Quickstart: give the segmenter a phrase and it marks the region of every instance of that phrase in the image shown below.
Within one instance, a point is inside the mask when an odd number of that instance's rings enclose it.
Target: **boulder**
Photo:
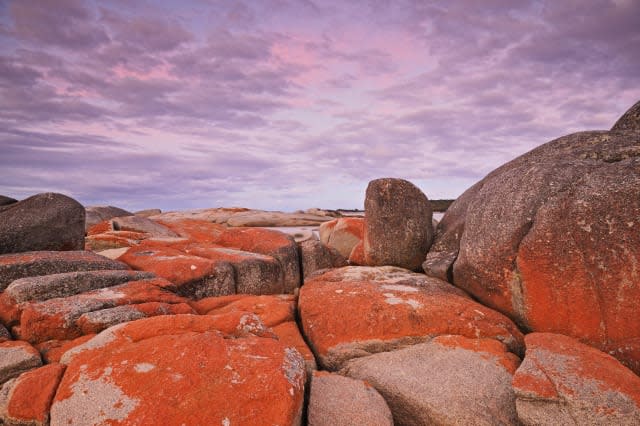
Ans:
[[[310,239],[299,243],[302,273],[303,280],[316,271],[329,268],[338,268],[347,265],[347,259],[336,250],[314,239]]]
[[[49,413],[52,401],[65,369],[65,365],[57,364],[50,364],[24,373],[4,385],[0,391],[0,423],[7,425],[23,425],[44,426],[49,424]]]
[[[513,387],[517,398],[516,405],[519,418],[523,425],[547,425],[568,424],[603,425],[640,425],[640,378],[614,358],[592,347],[585,345],[570,337],[549,333],[532,333],[526,336],[526,355],[513,380]]]
[[[228,219],[236,213],[247,212],[251,210],[244,208],[231,207],[233,208],[216,208],[200,209],[186,210],[171,212],[165,212],[157,215],[151,216],[152,219],[164,222],[181,222],[185,220],[190,220],[213,223],[220,224],[226,223]]]
[[[160,418],[163,424],[196,424],[219,425],[254,424],[257,418],[263,424],[300,425],[304,396],[305,371],[303,359],[296,350],[274,339],[245,333],[229,335],[218,331],[216,318],[210,316],[178,315],[139,320],[109,328],[94,338],[66,353],[61,360],[68,366],[51,406],[51,424],[102,424],[116,422],[123,424],[156,424]]]
[[[636,105],[609,131],[581,132],[562,137],[543,145],[500,167],[468,190],[450,207],[439,225],[435,242],[422,267],[428,274],[447,278],[470,293],[482,303],[509,316],[526,330],[559,333],[575,337],[583,342],[610,353],[638,373],[640,369],[640,320],[635,302],[640,298],[640,271],[635,266],[640,260],[640,132]]]
[[[386,265],[397,266],[412,270],[420,270],[433,238],[432,217],[432,211],[428,199],[421,190],[411,183],[402,179],[384,178],[371,181],[367,188],[365,198],[364,240],[364,255],[367,266],[381,266]]]
[[[349,361],[341,372],[347,376],[367,381],[385,398],[393,414],[394,425],[459,425],[463,424],[484,425],[518,425],[515,404],[515,396],[511,385],[512,377],[519,363],[519,359],[507,351],[503,343],[490,339],[470,339],[459,336],[439,336],[429,342],[390,352],[381,353]]]
[[[61,273],[81,271],[110,270],[124,270],[129,269],[127,265],[88,251],[70,251],[66,252],[52,251],[40,251],[15,254],[0,255],[0,291],[2,291],[13,281],[21,278]]]
[[[125,231],[148,234],[151,237],[157,237],[161,238],[168,237],[178,237],[178,234],[177,234],[167,227],[155,221],[145,217],[134,215],[118,217],[110,219],[114,231]]]
[[[86,217],[85,230],[87,230],[93,226],[99,223],[110,219],[116,217],[131,216],[134,214],[118,207],[110,206],[89,206],[85,208],[86,213]]]
[[[142,210],[134,212],[135,216],[147,217],[160,215],[162,213],[161,209],[144,209],[146,210]]]
[[[5,341],[0,344],[0,385],[18,376],[24,372],[38,367],[42,365],[40,354],[36,349],[27,342],[19,341]]]
[[[55,363],[59,363],[62,355],[66,352],[84,343],[93,338],[97,334],[89,334],[70,340],[50,340],[34,345],[41,354],[43,360],[46,364]]]
[[[300,292],[298,309],[304,333],[321,366],[329,370],[337,370],[349,359],[427,341],[436,335],[457,334],[469,337],[488,337],[497,339],[505,343],[512,352],[523,353],[523,336],[511,320],[499,313],[483,306],[467,297],[456,294],[458,290],[451,290],[449,284],[435,279],[422,281],[420,286],[412,285],[412,279],[403,280],[394,278],[374,280],[331,281],[331,270],[326,281],[323,274],[306,281]]]
[[[85,221],[85,211],[83,206],[73,199],[61,194],[51,193],[43,193],[28,198],[19,202],[11,204],[0,212],[0,254],[25,252],[39,250],[81,250],[84,245]]]
[[[311,381],[308,412],[308,426],[348,426],[357,425],[380,426],[393,426],[394,424],[391,412],[382,396],[370,385],[363,381],[325,372],[315,372]]]
[[[364,241],[360,241],[352,250],[349,256],[348,260],[350,265],[362,266],[366,265],[366,262],[364,254]]]
[[[317,226],[324,222],[331,220],[332,218],[328,216],[303,213],[290,213],[263,211],[248,211],[234,214],[226,220],[227,225],[234,227],[287,227],[310,226]]]
[[[355,246],[363,240],[364,228],[364,218],[346,217],[337,219],[321,224],[319,228],[320,240],[323,244],[335,249],[347,259]]]
[[[19,201],[13,198],[1,195],[0,196],[0,206],[7,206],[18,202]]]

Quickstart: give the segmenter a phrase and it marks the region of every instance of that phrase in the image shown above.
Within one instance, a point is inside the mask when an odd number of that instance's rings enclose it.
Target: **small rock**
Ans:
[[[5,341],[0,344],[0,385],[11,379],[18,376],[24,372],[43,365],[40,354],[35,348],[28,343],[23,341]]]
[[[42,193],[12,204],[0,211],[0,254],[24,252],[38,250],[81,250],[84,245],[85,223],[85,211],[83,206],[73,199],[61,194],[51,193]]]
[[[315,372],[312,378],[309,401],[308,416],[308,426],[348,426],[357,425],[380,426],[393,426],[394,424],[391,412],[384,399],[374,388],[363,381],[324,372]]]
[[[299,243],[303,279],[306,279],[310,275],[316,271],[324,269],[346,266],[347,262],[346,258],[341,255],[338,251],[327,246],[319,241],[314,239],[310,239]]]

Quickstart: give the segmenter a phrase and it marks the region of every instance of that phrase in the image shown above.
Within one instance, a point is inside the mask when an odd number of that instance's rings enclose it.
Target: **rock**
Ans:
[[[134,281],[112,287],[99,289],[68,297],[51,299],[41,302],[31,302],[23,304],[20,319],[20,338],[35,344],[49,340],[70,340],[85,334],[95,333],[115,323],[148,316],[177,314],[194,312],[184,299],[167,290],[172,284],[162,279]],[[126,308],[112,309],[128,305]]]
[[[24,372],[38,367],[42,365],[40,354],[35,348],[26,342],[20,341],[7,341],[0,343],[0,385],[13,378],[18,376]]]
[[[24,373],[4,385],[0,393],[0,422],[6,425],[25,425],[44,426],[49,424],[49,413],[52,401],[65,369],[65,365],[57,364],[50,364]]]
[[[355,246],[363,240],[364,226],[364,219],[360,218],[348,217],[333,220],[322,224],[319,229],[320,241],[326,245],[337,250],[343,257],[348,258]]]
[[[387,265],[396,266],[419,271],[431,244],[433,236],[431,207],[427,198],[422,191],[411,183],[401,179],[384,178],[371,181],[368,186],[365,197],[364,256],[368,266],[380,266]]]
[[[357,425],[380,426],[394,426],[392,415],[387,404],[380,394],[371,386],[363,381],[324,372],[315,372],[311,382],[308,413],[308,426],[348,426]]]
[[[137,246],[130,249],[118,259],[128,264],[134,269],[152,272],[174,284],[170,289],[180,295],[194,299],[199,299],[207,297],[234,294],[236,290],[233,267],[227,262],[208,259],[193,255],[168,247],[157,246],[159,247]]]
[[[129,268],[126,264],[104,257],[88,251],[70,251],[66,252],[52,251],[40,251],[15,254],[0,255],[0,291],[2,291],[13,281],[19,278],[47,275],[61,273],[81,271],[110,270],[125,270]]]
[[[220,224],[226,223],[228,219],[236,213],[247,212],[251,210],[244,208],[232,208],[217,208],[203,209],[187,210],[172,212],[167,212],[150,217],[154,220],[165,222],[181,222],[185,220],[190,220],[213,223]]]
[[[144,209],[146,210],[142,210],[134,212],[135,216],[147,217],[160,215],[162,213],[161,209]]]
[[[347,363],[342,373],[369,382],[385,398],[393,414],[394,423],[398,425],[436,424],[443,425],[471,424],[476,425],[518,425],[514,393],[511,386],[512,376],[520,360],[507,351],[504,345],[492,339],[469,339],[459,336],[440,336],[427,343],[417,345],[391,352],[386,352],[352,360]]]
[[[362,265],[362,266],[366,265],[366,262],[364,254],[364,241],[361,241],[355,246],[349,256],[348,260],[350,265]]]
[[[347,262],[346,258],[341,255],[337,250],[333,249],[314,239],[310,239],[299,243],[303,279],[305,279],[314,272],[322,269],[346,266]]]
[[[111,249],[103,250],[96,253],[99,255],[114,260],[125,254],[129,249],[131,247],[122,247],[120,248]]]
[[[93,226],[99,223],[110,219],[116,217],[128,216],[132,216],[134,214],[118,207],[110,206],[89,206],[85,208],[86,213],[86,217],[85,230],[87,230]]]
[[[422,282],[420,287],[411,284],[413,280],[391,277],[387,280],[331,281],[331,270],[326,281],[323,275],[307,280],[300,291],[298,308],[304,333],[321,366],[329,370],[336,370],[349,359],[426,341],[437,335],[457,334],[469,337],[490,337],[504,342],[512,352],[523,353],[523,336],[511,320],[501,314],[483,306],[467,297],[456,294],[457,290],[450,290],[449,285],[434,279]]]
[[[0,212],[0,254],[25,252],[39,250],[78,250],[83,248],[84,244],[85,222],[85,214],[84,207],[74,200],[61,194],[51,193],[42,193],[13,204]]]
[[[109,422],[132,424],[156,424],[160,418],[163,424],[195,424],[220,425],[253,424],[258,419],[263,424],[300,425],[303,404],[305,376],[304,363],[297,351],[274,339],[248,335],[239,337],[226,335],[217,330],[215,318],[208,316],[178,315],[139,320],[110,328],[84,344],[66,353],[61,360],[68,365],[51,408],[51,424],[103,424]]]
[[[513,380],[513,385],[517,399],[516,403],[518,415],[523,425],[583,424],[588,425],[640,425],[640,378],[612,357],[589,346],[585,345],[570,337],[549,333],[532,333],[526,336],[526,355]]]
[[[640,132],[640,100],[626,112],[614,125],[611,130],[613,132],[633,132],[635,133]]]
[[[66,352],[84,343],[93,338],[97,334],[89,334],[70,340],[50,340],[34,345],[41,354],[43,360],[46,364],[55,363],[59,363],[62,355]]]
[[[13,198],[1,195],[0,196],[0,206],[7,206],[18,202],[19,201]]]
[[[324,222],[331,220],[331,217],[320,215],[301,213],[303,214],[277,212],[257,211],[247,211],[233,214],[226,222],[228,226],[237,227],[287,227],[310,226],[317,226]]]
[[[93,227],[88,231],[89,235],[85,239],[85,249],[98,252],[115,249],[132,247],[139,244],[144,240],[150,237],[150,234],[126,231],[108,231],[96,234],[90,234],[95,227]]]
[[[640,258],[640,149],[636,105],[615,127],[614,131],[582,132],[569,135],[547,143],[500,167],[471,188],[450,207],[439,226],[436,241],[423,266],[428,273],[440,277],[446,276],[457,286],[466,290],[482,303],[506,314],[527,330],[565,334],[611,354],[640,374],[640,320],[635,301],[640,299],[640,272],[635,266]]]
[[[151,237],[178,237],[178,234],[177,234],[167,227],[148,218],[140,216],[130,215],[132,216],[117,217],[110,220],[113,226],[113,230],[118,231],[125,231],[148,234]]]
[[[0,343],[9,340],[11,340],[11,336],[9,332],[5,327],[4,325],[0,324]]]

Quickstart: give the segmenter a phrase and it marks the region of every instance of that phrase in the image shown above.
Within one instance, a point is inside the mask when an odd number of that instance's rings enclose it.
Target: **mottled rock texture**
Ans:
[[[377,389],[387,402],[393,414],[394,425],[517,425],[515,397],[511,384],[513,375],[519,363],[519,359],[507,351],[504,345],[492,339],[470,339],[459,336],[439,336],[429,342],[390,352],[381,353],[349,361],[341,372],[351,377],[365,380]]]
[[[41,357],[38,351],[32,346],[26,342],[20,341],[5,341],[0,344],[0,385],[11,379],[16,377],[24,372],[38,367],[42,365]]]
[[[345,218],[338,218],[320,225],[319,230],[320,241],[324,244],[338,251],[345,258],[349,257],[354,247],[363,240],[364,228],[364,218],[347,217]]]
[[[335,249],[330,247],[315,239],[310,239],[299,243],[300,251],[301,265],[303,280],[316,271],[331,268],[343,267],[347,265],[347,259],[343,256]]]
[[[397,266],[412,270],[419,270],[432,242],[433,237],[432,216],[431,207],[426,196],[421,190],[411,183],[401,179],[384,178],[371,181],[367,188],[365,197],[364,256],[367,266],[381,266],[386,265]]]
[[[116,217],[128,216],[132,216],[134,214],[118,207],[110,206],[87,206],[85,209],[86,214],[85,229],[87,230],[93,226],[99,223],[110,219]]]
[[[83,206],[73,199],[64,195],[55,193],[41,193],[16,203],[10,204],[0,211],[0,254],[13,253],[40,250],[81,250],[84,245],[85,221],[85,211]]]
[[[640,425],[640,378],[612,357],[589,346],[585,345],[570,337],[549,333],[532,333],[526,336],[526,356],[514,376],[513,385],[517,399],[516,405],[519,418],[523,425],[549,425],[568,424],[591,425]]]
[[[637,104],[609,131],[584,132],[568,135],[545,144],[495,170],[467,191],[449,208],[438,228],[435,242],[422,267],[428,274],[447,279],[470,293],[482,303],[506,314],[526,329],[566,334],[612,354],[636,372],[640,372],[640,317],[635,306],[640,297],[640,147],[640,128]]]

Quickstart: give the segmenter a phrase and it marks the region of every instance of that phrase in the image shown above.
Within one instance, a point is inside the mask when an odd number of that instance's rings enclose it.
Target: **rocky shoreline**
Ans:
[[[0,425],[45,425],[160,424],[173,425],[473,425],[640,424],[640,141],[640,101],[608,131],[578,133],[558,138],[496,169],[453,202],[439,223],[434,222],[432,204],[416,186],[402,179],[382,178],[370,182],[366,192],[364,217],[352,217],[346,212],[313,209],[288,214],[237,208],[216,208],[164,213],[156,209],[132,213],[115,207],[84,207],[64,194],[42,193],[21,201],[0,195]],[[307,227],[319,230],[290,235],[268,227]]]

